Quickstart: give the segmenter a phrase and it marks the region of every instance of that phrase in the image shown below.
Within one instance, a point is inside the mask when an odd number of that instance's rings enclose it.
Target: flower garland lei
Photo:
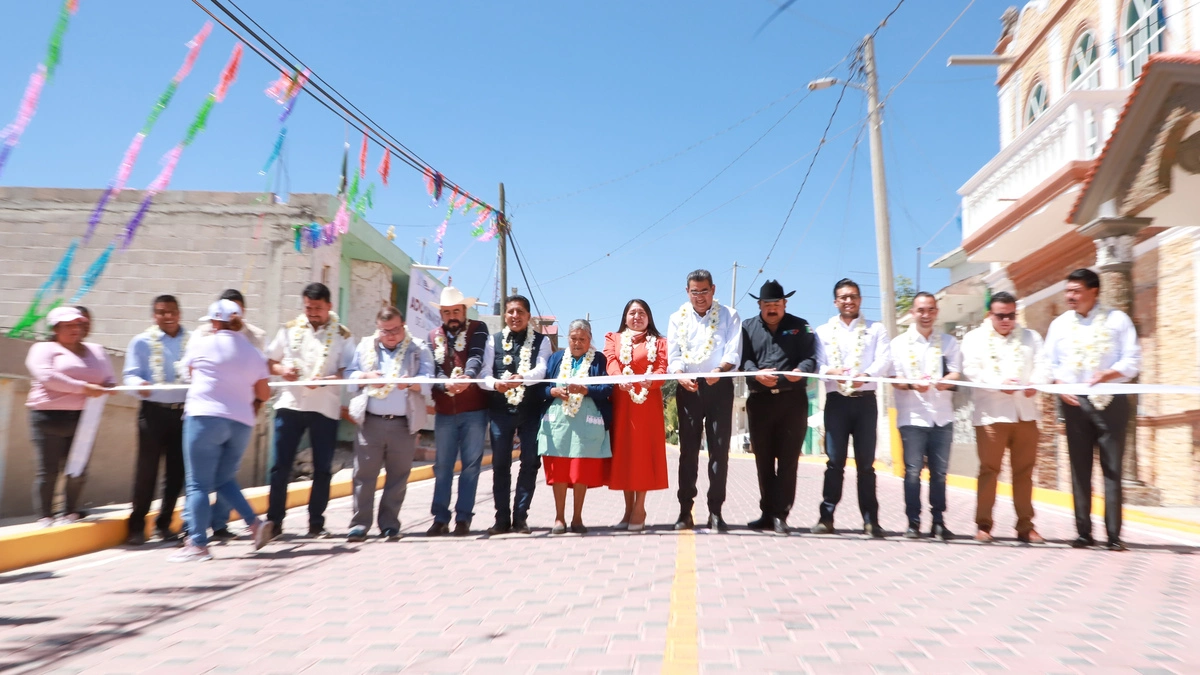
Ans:
[[[919,334],[915,326],[911,326],[907,332],[903,350],[907,357],[907,374],[909,379],[920,380],[940,379],[936,376],[940,370],[942,358],[942,333],[936,330],[932,332],[928,342],[934,351],[934,360],[935,365],[932,371],[926,373],[926,367],[930,360],[928,356],[928,346],[918,357],[918,346],[916,341]]]
[[[831,364],[832,369],[846,369],[852,374],[859,371],[866,342],[866,320],[860,318],[857,325],[854,329],[854,349],[849,355],[843,353],[842,346],[836,324],[842,320],[836,316],[829,321],[829,325],[833,328],[832,335],[834,348],[830,350]],[[851,381],[838,381],[838,391],[844,395],[852,395],[856,391]],[[847,360],[847,356],[853,357]]]
[[[715,298],[707,316],[707,325],[704,329],[703,346],[702,350],[698,352],[694,351],[686,328],[688,313],[692,308],[691,303],[683,303],[678,314],[677,339],[680,346],[682,360],[687,364],[696,365],[701,363],[708,359],[715,346],[715,336],[719,322],[720,304]]]
[[[440,327],[434,337],[435,344],[434,355],[435,362],[441,367],[445,359],[447,351],[447,344],[444,327]],[[466,327],[464,327],[455,338],[453,349],[457,353],[462,353],[466,347]]]
[[[524,376],[530,372],[532,359],[533,330],[527,326],[525,338],[519,350],[519,363],[515,374]],[[524,397],[526,389],[525,385],[519,385],[503,393],[510,405],[515,406],[520,404]],[[506,326],[502,331],[502,347],[506,352],[514,348],[511,336],[512,331]],[[512,364],[512,356],[506,353],[502,361],[506,367]]]
[[[360,365],[364,371],[374,371],[378,364],[375,342],[381,336],[377,330],[371,337],[364,339],[360,345]],[[387,379],[394,379],[399,378],[406,353],[412,341],[407,325],[404,326],[405,336],[403,340],[398,346],[391,370],[387,375]],[[378,399],[384,399],[396,388],[396,383],[388,383],[388,384],[367,389],[368,396]],[[365,353],[361,350],[366,347]]]
[[[632,367],[633,355],[633,338],[635,333],[630,330],[622,331],[620,351],[618,359],[623,368],[622,373],[627,376],[636,374]],[[650,375],[653,371],[657,355],[657,339],[647,335],[645,340],[648,362],[645,375]],[[649,386],[639,391],[635,385],[628,393],[634,404],[643,404],[647,400],[651,390]]]
[[[564,352],[558,379],[564,381],[573,378],[582,378],[588,375],[595,353],[589,348],[583,357],[578,367],[572,368],[573,358],[569,351]],[[562,401],[562,407],[565,414],[570,417],[574,417],[579,412],[584,398],[584,394],[569,393],[567,401]],[[565,382],[562,386],[566,387]]]
[[[1023,344],[1023,327],[1015,326],[1008,336],[1001,336],[989,322],[986,337],[988,360],[992,371],[999,382],[1009,379],[1023,380],[1024,359],[1021,352]],[[1006,363],[1015,365],[1018,370],[1007,378],[1004,367]],[[1000,350],[1001,345],[1007,347],[1011,353],[1003,356]]]
[[[153,384],[161,384],[165,383],[164,366],[165,362],[163,340],[165,333],[157,326],[151,326],[144,333],[148,338],[151,350],[150,361],[150,366]],[[173,367],[176,382],[183,382],[187,380],[187,374],[181,366],[181,359],[186,352],[190,336],[189,332],[180,327],[184,336],[179,349],[180,359],[174,362]]]
[[[306,374],[301,366],[305,361],[302,350],[307,331],[311,329],[311,325],[306,315],[302,314],[297,317],[295,324],[291,329],[291,351],[294,356],[289,359],[290,365],[298,371],[299,379],[310,380],[321,375],[324,369],[334,338],[338,332],[339,319],[336,313],[330,312],[328,321],[323,328],[327,333],[319,360]],[[318,330],[313,330],[314,338]]]
[[[1081,323],[1079,313],[1072,310],[1070,322],[1070,366],[1082,378],[1085,373],[1095,373],[1099,368],[1100,360],[1109,347],[1111,334],[1106,325],[1109,312],[1101,308],[1089,327]],[[1098,395],[1089,395],[1088,399],[1097,410],[1103,410],[1114,400],[1112,395],[1100,394]]]

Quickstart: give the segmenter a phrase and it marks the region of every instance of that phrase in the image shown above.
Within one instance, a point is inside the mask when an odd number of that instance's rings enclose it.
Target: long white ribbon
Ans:
[[[912,384],[923,385],[936,384],[938,380],[918,380],[901,378],[834,375],[788,371],[730,371],[717,373],[688,373],[602,376],[568,379],[547,378],[535,380],[525,379],[522,384],[559,383],[590,385],[638,383],[649,381],[665,381],[686,379],[727,378],[751,378],[761,375],[800,377],[820,380],[866,382],[881,384]],[[1054,394],[1084,395],[1151,394],[1200,394],[1200,386],[1192,385],[1140,384],[1045,384],[995,385],[954,379],[948,383],[968,388],[1004,391],[1021,391],[1028,389]],[[273,381],[268,384],[272,387],[360,386],[391,384],[493,384],[502,380],[478,378],[401,377],[397,378]],[[188,389],[191,384],[159,384],[138,386],[117,386],[109,389],[115,392],[138,392]]]

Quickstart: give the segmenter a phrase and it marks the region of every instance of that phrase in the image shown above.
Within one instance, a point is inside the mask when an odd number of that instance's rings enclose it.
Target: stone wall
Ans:
[[[193,325],[223,289],[240,288],[247,299],[248,320],[272,334],[282,318],[289,318],[300,306],[299,292],[313,276],[311,254],[294,251],[291,225],[325,216],[328,195],[292,195],[289,204],[264,203],[258,193],[167,192],[159,194],[127,251],[118,247],[94,289],[79,301],[94,310],[92,340],[112,349],[124,350],[130,338],[150,323],[150,303],[157,294],[170,293],[180,300],[185,324]],[[24,313],[36,291],[54,269],[73,238],[82,237],[89,216],[100,195],[100,190],[33,188],[0,188],[0,235],[6,243],[0,271],[0,327],[12,327]],[[83,273],[124,228],[144,195],[137,191],[125,191],[111,203],[91,242],[77,249],[66,294],[68,299],[78,290]]]
[[[387,266],[376,262],[353,260],[350,263],[350,291],[352,300],[348,317],[344,317],[343,321],[356,338],[371,335],[375,330],[375,317],[380,309],[391,304],[393,295],[392,288],[392,270]]]

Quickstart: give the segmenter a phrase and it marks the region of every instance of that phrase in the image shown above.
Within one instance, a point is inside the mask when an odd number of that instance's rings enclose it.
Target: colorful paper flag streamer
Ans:
[[[61,297],[43,310],[41,305],[47,293],[61,294],[65,290],[69,277],[69,271],[79,244],[79,240],[73,239],[49,278],[45,281],[35,294],[34,298],[26,312],[8,333],[9,337],[24,337],[30,334],[34,326],[42,320],[51,309],[61,304]]]
[[[364,131],[364,133],[359,156],[359,175],[365,177],[366,173],[366,164],[368,152],[368,136]]]
[[[389,181],[391,166],[390,153],[390,149],[385,147],[385,153],[378,168],[378,172],[384,185],[387,186]]]
[[[223,100],[229,87],[236,78],[243,50],[240,42],[234,49],[222,72],[217,87],[208,95],[190,126],[184,139],[163,157],[161,171],[148,187],[144,198],[133,218],[126,225],[122,250],[126,249],[130,245],[156,194],[167,188],[175,170],[184,148],[191,144],[199,133],[205,128],[209,116],[215,104]]]
[[[78,303],[82,298],[90,292],[103,273],[114,250],[116,245],[116,240],[110,243],[96,260],[92,263],[84,274],[81,285],[72,298],[70,304]]]
[[[200,31],[187,43],[188,51],[184,61],[166,88],[160,95],[139,132],[133,138],[124,155],[116,175],[102,195],[89,219],[88,227],[83,240],[85,244],[89,242],[102,217],[108,201],[123,190],[140,153],[145,138],[149,135],[162,113],[169,105],[182,81],[189,75],[204,43],[211,32],[212,24],[207,21]]]
[[[65,0],[62,6],[48,45],[46,58],[44,62],[48,77],[52,78],[55,70],[61,58],[62,46],[62,41],[69,24],[70,18],[78,9],[78,0]]]

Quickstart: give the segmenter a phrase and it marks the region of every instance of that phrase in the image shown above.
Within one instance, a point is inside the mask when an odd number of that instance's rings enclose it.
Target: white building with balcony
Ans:
[[[1004,13],[1002,35],[993,52],[1006,61],[997,71],[1000,151],[961,187],[963,232],[962,249],[938,264],[943,267],[987,265],[983,280],[991,292],[1010,291],[1018,297],[1025,324],[1044,335],[1052,318],[1063,312],[1063,279],[1073,268],[1092,267],[1102,275],[1102,301],[1128,311],[1137,325],[1145,353],[1142,381],[1200,383],[1200,175],[1200,53],[1200,6],[1188,0],[1035,0]],[[1126,463],[1127,502],[1200,505],[1200,401],[1185,397],[1144,396],[1138,402],[1136,439]],[[1070,490],[1066,454],[1051,397],[1045,397],[1037,484]]]

